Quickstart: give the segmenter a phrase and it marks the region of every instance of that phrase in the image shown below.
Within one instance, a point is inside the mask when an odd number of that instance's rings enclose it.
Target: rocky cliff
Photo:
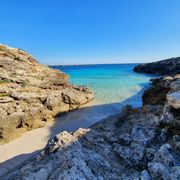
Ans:
[[[70,133],[66,132],[62,132],[55,137],[50,139],[43,151],[30,159],[24,163],[19,167],[4,175],[1,179],[47,179],[86,179],[88,180],[97,179],[101,180],[106,179],[116,180],[121,179],[129,179],[154,180],[158,179],[169,180],[180,180],[180,104],[179,100],[180,84],[180,75],[172,75],[174,76],[163,77],[153,80],[152,91],[146,92],[143,98],[143,107],[139,108],[133,108],[127,105],[120,114],[103,120],[87,129],[79,129],[78,131]],[[161,85],[159,92],[157,88]]]
[[[16,138],[26,131],[46,125],[47,122],[53,120],[53,117],[59,113],[75,109],[79,107],[79,106],[88,102],[93,99],[93,92],[88,89],[84,87],[76,86],[71,85],[68,81],[68,75],[60,71],[49,68],[40,64],[30,55],[24,51],[20,49],[8,47],[9,46],[0,45],[0,144],[4,143]]]
[[[146,73],[160,75],[167,75],[180,74],[180,57],[175,57],[177,58],[172,58],[155,62],[143,64],[141,64],[135,67],[134,70],[136,72],[142,73]]]

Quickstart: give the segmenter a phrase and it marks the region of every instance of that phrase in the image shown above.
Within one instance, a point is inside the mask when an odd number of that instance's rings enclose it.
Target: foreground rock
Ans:
[[[73,133],[63,132],[50,139],[43,151],[30,159],[17,168],[4,175],[1,179],[8,179],[12,180],[19,179],[69,179],[73,180],[78,179],[97,179],[101,180],[106,179],[110,179],[114,180],[121,179],[154,180],[158,179],[169,180],[180,180],[180,116],[179,101],[180,81],[180,75],[176,75],[163,77],[152,80],[152,86],[144,93],[143,100],[143,108],[133,108],[127,105],[123,110],[121,114],[110,117],[90,127],[90,129],[80,129]],[[10,102],[10,99],[5,100]]]
[[[68,83],[68,75],[67,75],[60,71],[49,68],[40,64],[30,55],[24,51],[19,49],[13,48],[7,47],[9,46],[0,45],[0,144],[4,143],[16,138],[26,131],[44,126],[49,121],[53,120],[53,117],[59,113],[75,109],[79,107],[79,106],[88,102],[93,99],[93,92],[88,89],[84,87],[80,87],[74,86]]]
[[[135,72],[146,73],[160,75],[165,75],[180,74],[180,57],[176,57],[178,58],[171,58],[169,59],[156,62],[148,63],[139,65],[134,68],[134,70]]]
[[[164,113],[158,107],[148,106],[141,109],[134,109],[130,107],[126,107],[121,115],[108,118],[96,124],[89,129],[80,129],[74,133],[62,132],[48,142],[44,150],[39,154],[29,160],[14,170],[4,175],[1,179],[44,179],[90,179],[145,179],[143,180],[152,179],[171,179],[175,180],[180,178],[180,137],[177,131],[172,131],[170,124],[163,125],[165,118],[167,123],[167,117],[163,117]],[[172,122],[175,117],[174,113],[168,112],[168,116],[172,117]]]
[[[173,92],[168,94],[167,97],[168,103],[176,109],[180,109],[180,91],[176,91],[178,92]]]
[[[8,179],[12,180],[19,179],[66,179],[70,180],[81,179],[85,179],[89,180],[94,179],[110,179],[114,180],[121,179],[154,180],[158,179],[169,180],[180,180],[180,112],[176,101],[170,100],[173,93],[180,90],[180,78],[179,74],[174,76],[164,77],[153,80],[153,84],[149,91],[143,98],[144,104],[142,108],[133,108],[130,106],[126,106],[120,115],[110,117],[90,127],[90,129],[80,129],[74,133],[63,132],[59,134],[54,138],[50,139],[43,151],[30,159],[19,167],[4,175],[1,179]],[[150,93],[152,88],[157,91],[159,85],[161,85],[161,90],[156,94]]]

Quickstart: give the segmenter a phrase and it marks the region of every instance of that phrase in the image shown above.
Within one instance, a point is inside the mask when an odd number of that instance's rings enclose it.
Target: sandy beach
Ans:
[[[32,130],[27,132],[17,139],[9,143],[2,145],[0,145],[0,176],[13,168],[17,166],[39,151],[43,148],[44,148],[49,138],[53,137],[55,135],[60,132],[65,130],[68,131],[72,131],[76,130],[81,127],[82,127],[86,128],[98,121],[112,114],[114,114],[118,112],[120,107],[116,105],[118,104],[102,104],[93,101],[83,106],[79,109],[74,111],[69,112],[63,115],[58,116],[54,122],[50,123],[45,127],[37,129]]]

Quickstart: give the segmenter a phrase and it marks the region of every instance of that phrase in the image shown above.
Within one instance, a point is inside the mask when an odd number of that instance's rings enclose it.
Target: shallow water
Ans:
[[[133,67],[138,64],[108,64],[104,65],[95,65],[73,66],[53,66],[54,68],[59,69],[65,72],[71,76],[70,80],[73,84],[89,86],[88,87],[94,90],[95,94],[95,101],[102,104],[122,102],[128,99],[129,98],[134,96],[143,89],[148,87],[150,78],[152,78],[152,76],[148,75],[140,74],[133,72]],[[141,105],[141,98],[134,98],[136,99],[131,99],[130,103],[136,106]]]
[[[142,105],[142,96],[144,91],[149,85],[149,81],[153,76],[142,74],[140,74],[133,72],[133,68],[138,64],[117,64],[115,65],[109,64],[107,65],[92,65],[70,66],[54,66],[52,67],[61,70],[70,75],[70,82],[77,85],[83,85],[88,87],[94,90],[95,94],[95,98],[93,102],[80,109],[70,112],[66,113],[65,115],[61,115],[56,118],[58,126],[63,130],[73,131],[81,127],[88,127],[93,124],[111,115],[119,113],[124,105],[129,104],[138,107]]]

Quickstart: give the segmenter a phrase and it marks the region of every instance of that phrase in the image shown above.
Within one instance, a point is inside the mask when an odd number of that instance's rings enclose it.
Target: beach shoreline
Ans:
[[[119,114],[125,105],[129,103],[129,100],[123,104],[122,102],[112,103],[107,104],[103,102],[98,101],[94,99],[86,104],[80,106],[78,109],[59,114],[55,117],[53,121],[48,122],[46,126],[28,131],[23,134],[18,138],[6,144],[0,145],[0,176],[13,169],[17,167],[25,161],[39,152],[45,147],[49,139],[53,137],[57,134],[64,131],[73,132],[81,128],[88,128],[93,125],[102,120],[111,116]],[[139,102],[141,99],[138,95],[135,99],[139,98]],[[141,95],[144,90],[143,88],[142,92],[139,92]]]
[[[74,114],[78,115],[80,110],[81,111],[85,108],[90,108],[101,104],[102,105],[103,104],[94,100],[90,102],[81,106],[79,109],[64,113],[58,115],[55,119],[55,120],[48,123],[47,126],[29,131],[28,131],[18,138],[8,143],[1,145],[0,146],[0,176],[12,169],[16,167],[43,149],[47,143],[48,140],[52,137],[56,135],[56,134],[65,130],[71,131],[74,131],[78,129],[78,126],[72,126],[72,124],[69,125],[69,130],[68,129],[67,121],[66,121],[69,114],[70,112],[74,118],[75,118]],[[83,111],[81,114],[80,112],[81,116],[86,116],[86,110],[83,115]],[[87,127],[89,123],[84,123],[84,127],[88,128]],[[67,117],[63,120],[62,120],[64,116]],[[51,129],[53,129],[53,133],[52,131]],[[77,113],[75,112],[78,111]]]

